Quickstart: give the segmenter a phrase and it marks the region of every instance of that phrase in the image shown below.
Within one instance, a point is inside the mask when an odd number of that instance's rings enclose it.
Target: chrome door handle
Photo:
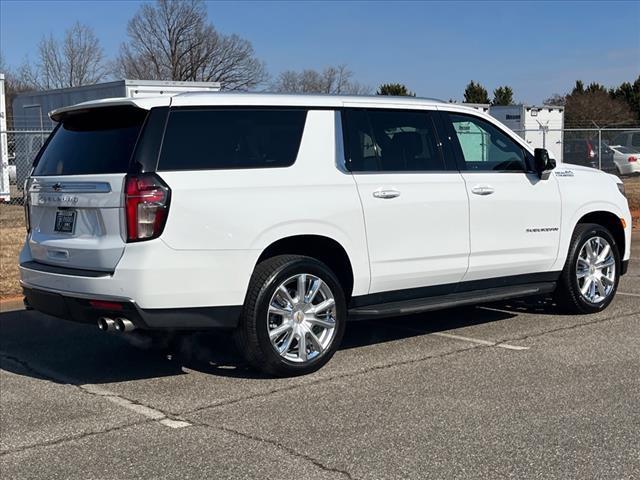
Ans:
[[[391,199],[400,196],[400,192],[396,190],[388,189],[390,190],[377,190],[373,192],[373,196],[376,198],[387,199]]]
[[[495,191],[493,187],[486,185],[476,185],[478,186],[474,186],[471,190],[473,194],[480,195],[484,195],[482,196],[493,194]]]

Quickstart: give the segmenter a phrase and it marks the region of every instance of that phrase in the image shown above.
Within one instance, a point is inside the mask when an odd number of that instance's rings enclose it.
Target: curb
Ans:
[[[4,299],[0,299],[0,313],[5,313],[13,311],[20,311],[25,309],[23,301],[23,296],[21,295],[14,296],[8,297]]]

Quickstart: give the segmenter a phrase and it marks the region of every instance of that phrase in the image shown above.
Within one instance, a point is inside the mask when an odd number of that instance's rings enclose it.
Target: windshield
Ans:
[[[125,173],[128,169],[129,162],[137,139],[148,111],[128,106],[99,108],[72,114],[66,117],[54,132],[46,147],[37,159],[34,172],[34,176],[104,174],[111,173]]]

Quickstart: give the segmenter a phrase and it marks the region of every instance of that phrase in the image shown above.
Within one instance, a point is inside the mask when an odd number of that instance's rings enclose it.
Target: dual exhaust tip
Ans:
[[[121,333],[133,331],[136,327],[131,321],[125,318],[121,317],[113,319],[106,317],[100,317],[97,323],[98,327],[101,331],[107,332],[111,332],[113,331]]]

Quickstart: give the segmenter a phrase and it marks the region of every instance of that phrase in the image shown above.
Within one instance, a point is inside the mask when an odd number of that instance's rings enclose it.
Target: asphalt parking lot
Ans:
[[[326,367],[314,375],[291,379],[267,379],[245,368],[225,336],[199,334],[182,337],[170,355],[134,346],[120,337],[31,312],[19,311],[0,313],[0,476],[7,479],[140,478],[345,478],[349,479],[410,478],[640,478],[640,256],[636,252],[614,303],[603,313],[589,316],[562,316],[540,298],[396,319],[348,324],[344,346]],[[635,237],[635,251],[640,253],[640,237]]]

